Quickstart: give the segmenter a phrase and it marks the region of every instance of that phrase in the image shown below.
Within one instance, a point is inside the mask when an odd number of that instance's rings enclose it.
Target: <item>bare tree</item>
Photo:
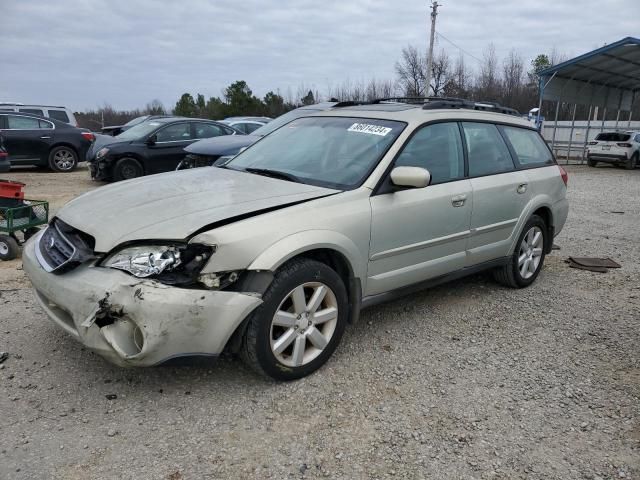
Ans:
[[[522,58],[513,48],[503,62],[503,85],[502,100],[506,105],[513,106],[516,100],[524,87],[524,63]]]
[[[440,96],[443,92],[445,86],[451,74],[451,61],[446,51],[443,48],[434,59],[432,63],[431,85],[430,86],[434,96]]]
[[[410,45],[402,49],[401,59],[396,63],[395,67],[399,85],[405,96],[423,96],[425,93],[425,73],[426,65],[425,58],[421,55],[416,47]]]
[[[479,96],[486,100],[494,100],[499,97],[500,81],[498,71],[498,60],[494,45],[491,43],[484,52],[483,59],[480,70],[480,74],[477,83],[477,87]]]

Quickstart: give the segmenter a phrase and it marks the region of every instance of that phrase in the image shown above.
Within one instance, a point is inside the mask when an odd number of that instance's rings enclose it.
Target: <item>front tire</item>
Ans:
[[[115,181],[119,181],[131,179],[143,176],[144,172],[141,165],[135,158],[123,158],[118,161],[115,166],[113,176]]]
[[[49,155],[49,166],[53,171],[60,172],[70,172],[74,170],[78,163],[78,156],[73,148],[66,146],[60,146],[52,149]]]
[[[543,219],[537,215],[533,215],[527,222],[520,235],[514,251],[507,264],[499,268],[494,271],[494,277],[499,283],[512,288],[523,288],[532,284],[536,279],[544,263],[548,232],[547,227]]]
[[[340,276],[325,264],[309,259],[302,258],[289,262],[276,273],[273,281],[263,297],[263,304],[252,313],[243,340],[241,355],[244,361],[255,371],[278,380],[294,380],[310,374],[322,366],[330,357],[338,345],[346,327],[348,312],[348,300],[346,288]]]

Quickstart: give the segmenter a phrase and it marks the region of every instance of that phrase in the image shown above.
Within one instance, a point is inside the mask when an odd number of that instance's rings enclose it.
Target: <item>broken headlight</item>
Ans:
[[[96,159],[100,159],[104,157],[108,154],[109,150],[108,148],[104,147],[98,151],[96,155]]]
[[[125,271],[139,278],[153,278],[167,284],[180,285],[194,283],[200,271],[214,251],[214,248],[202,245],[192,244],[169,244],[167,245],[140,245],[127,247],[108,256],[100,265],[101,266]]]

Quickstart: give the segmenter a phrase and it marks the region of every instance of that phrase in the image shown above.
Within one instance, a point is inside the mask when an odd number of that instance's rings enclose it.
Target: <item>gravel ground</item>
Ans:
[[[268,382],[253,375],[238,361],[225,358],[210,364],[134,370],[117,369],[83,348],[52,325],[38,307],[15,261],[0,269],[0,349],[11,354],[0,369],[0,477],[10,479],[73,479],[334,478],[587,479],[640,478],[640,201],[640,173],[605,167],[594,169],[573,166],[570,170],[571,215],[565,229],[555,241],[562,247],[550,255],[537,282],[526,290],[509,290],[496,285],[487,275],[475,276],[364,311],[360,323],[349,329],[333,359],[313,376],[288,384]],[[30,188],[30,196],[47,198],[46,190],[61,193],[56,184],[73,179],[76,188],[62,194],[70,197],[93,186],[84,175],[19,174],[10,177],[34,175],[42,189]],[[604,274],[569,269],[563,262],[568,255],[612,257],[624,267]]]

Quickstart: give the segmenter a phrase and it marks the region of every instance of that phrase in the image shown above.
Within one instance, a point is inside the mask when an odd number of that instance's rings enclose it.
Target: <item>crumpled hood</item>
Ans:
[[[185,239],[204,226],[248,213],[333,194],[336,190],[281,180],[233,170],[217,168],[198,168],[139,178],[106,186],[84,194],[70,202],[58,212],[57,217],[75,228],[93,236],[96,242],[95,248],[96,252],[107,252],[122,243],[134,240],[172,240]]]
[[[249,146],[263,137],[252,135],[225,135],[201,140],[190,145],[185,148],[185,152],[193,154],[211,156],[215,156],[234,155],[238,153],[241,148]]]

